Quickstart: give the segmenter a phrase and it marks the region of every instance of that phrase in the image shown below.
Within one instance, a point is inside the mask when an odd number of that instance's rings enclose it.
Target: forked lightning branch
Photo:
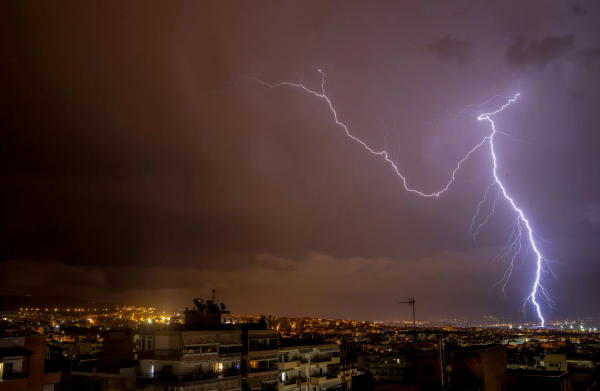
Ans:
[[[496,285],[500,286],[503,293],[515,268],[521,265],[527,258],[529,250],[535,254],[535,271],[532,277],[530,294],[525,299],[522,308],[524,312],[527,304],[532,304],[539,318],[542,328],[545,323],[539,300],[544,300],[550,308],[554,308],[554,299],[548,290],[541,285],[541,279],[545,273],[553,274],[549,261],[541,252],[538,244],[534,238],[535,233],[523,210],[515,202],[508,193],[497,172],[498,168],[497,159],[494,141],[497,134],[506,135],[506,133],[497,131],[493,116],[501,112],[515,102],[519,94],[509,98],[496,96],[483,104],[468,106],[457,114],[474,115],[466,111],[471,108],[484,106],[495,99],[501,99],[506,102],[497,110],[476,115],[477,120],[489,122],[490,132],[456,164],[448,182],[438,191],[430,193],[423,192],[409,186],[406,178],[401,172],[396,162],[390,159],[385,145],[382,151],[374,150],[363,141],[350,133],[348,126],[341,122],[337,112],[332,102],[325,92],[325,81],[326,73],[319,69],[318,71],[321,76],[321,90],[317,91],[309,89],[301,83],[283,82],[275,84],[270,84],[254,78],[245,78],[243,81],[257,83],[272,88],[287,86],[300,89],[325,101],[329,108],[336,124],[342,128],[348,137],[361,144],[369,153],[383,157],[393,168],[406,190],[423,197],[438,197],[448,190],[451,184],[456,181],[456,174],[464,163],[480,148],[488,147],[493,163],[493,181],[487,188],[483,199],[477,207],[477,213],[473,218],[472,229],[478,216],[481,204],[488,202],[487,195],[491,189],[496,188],[496,195],[493,201],[492,211],[477,228],[474,234],[474,238],[489,219],[495,212],[497,203],[502,199],[506,200],[515,213],[515,218],[511,227],[512,231],[508,241],[504,247],[494,259],[510,258],[509,266],[503,277]]]

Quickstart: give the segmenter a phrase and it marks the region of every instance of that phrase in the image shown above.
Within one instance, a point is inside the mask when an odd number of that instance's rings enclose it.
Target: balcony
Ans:
[[[156,372],[155,374],[139,373],[137,383],[141,388],[150,384],[160,386],[183,387],[188,387],[203,384],[215,383],[223,379],[240,376],[240,371],[236,369],[227,369],[229,370],[202,372],[184,373],[178,373]]]
[[[94,365],[80,365],[72,367],[71,374],[81,376],[98,376],[109,375],[110,377],[121,378],[125,378],[135,376],[135,367],[125,367],[121,368],[117,367],[106,367],[98,366],[98,362],[95,362]],[[60,377],[59,380],[60,383]]]
[[[327,382],[328,379],[327,376],[311,376],[310,380],[312,385],[318,385]]]
[[[301,365],[301,361],[299,360],[292,360],[294,361],[289,361],[281,363],[282,362],[278,363],[278,368],[279,370],[283,370],[300,367]]]
[[[275,365],[271,366],[262,366],[257,368],[249,367],[248,369],[248,373],[256,373],[267,372],[278,371],[279,369],[279,367]]]
[[[296,378],[289,378],[285,380],[287,381],[281,382],[279,383],[280,389],[291,389],[295,387],[296,387],[297,382],[299,379],[304,386],[307,382],[307,378],[299,377]]]
[[[218,359],[233,359],[237,358],[241,359],[242,355],[242,353],[240,352],[235,352],[233,353],[219,353],[218,357],[220,358]]]
[[[310,361],[312,362],[310,363],[332,364],[339,364],[340,362],[340,357],[338,356],[325,356],[321,357],[316,357]]]
[[[249,346],[249,352],[258,351],[278,350],[279,348],[278,342],[276,341],[272,343],[260,343],[252,341],[251,342]]]
[[[26,379],[28,375],[25,373],[18,372],[15,372],[11,373],[4,373],[0,381],[15,380]]]

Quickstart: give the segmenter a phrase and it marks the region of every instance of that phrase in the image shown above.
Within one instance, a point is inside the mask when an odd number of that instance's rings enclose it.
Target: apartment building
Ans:
[[[235,330],[232,325],[222,323],[223,315],[228,314],[223,305],[219,306],[214,303],[214,299],[206,301],[195,299],[193,309],[185,311],[185,325],[177,323],[149,325],[145,327],[140,327],[137,354],[139,362],[138,387],[151,391],[159,390],[180,391],[204,391],[208,390],[227,391],[236,391],[242,389],[243,330]]]
[[[36,335],[34,336],[22,336],[0,337],[0,391],[27,391],[32,390],[41,391],[50,391],[54,390],[54,385],[61,382],[61,373],[45,373],[46,339],[45,335]]]
[[[140,329],[137,355],[139,363],[138,387],[151,391],[159,390],[180,391],[225,391],[277,389],[278,377],[277,356],[279,349],[279,341],[277,331],[269,329],[264,316],[256,323],[231,324],[223,322],[228,312],[223,304],[216,305],[214,298],[205,302],[199,298],[194,300],[195,308],[185,311],[185,324],[170,324],[149,325]]]
[[[324,344],[309,340],[291,340],[283,340],[278,355],[279,381],[279,390],[293,390],[301,387],[301,391],[317,391],[351,389],[351,377],[356,374],[356,365],[349,363],[341,362],[340,346],[336,344]]]
[[[277,390],[279,377],[279,368],[277,364],[279,348],[279,339],[276,330],[269,330],[263,318],[257,325],[251,324],[245,326],[243,331],[244,351],[244,383],[252,390]]]
[[[120,391],[126,391],[135,390],[136,386],[137,372],[137,364],[134,359],[135,357],[134,351],[136,347],[136,339],[137,335],[131,330],[106,330],[103,335],[103,349],[101,359],[88,361],[83,362],[79,365],[72,367],[69,381],[69,389],[73,391],[99,391],[103,390]]]

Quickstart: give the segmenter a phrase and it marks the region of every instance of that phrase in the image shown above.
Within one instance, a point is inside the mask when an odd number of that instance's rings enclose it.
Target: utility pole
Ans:
[[[413,347],[416,351],[416,327],[415,308],[415,299],[413,298],[409,298],[407,302],[398,302],[398,304],[409,304],[409,306],[412,306],[412,310],[413,328]]]

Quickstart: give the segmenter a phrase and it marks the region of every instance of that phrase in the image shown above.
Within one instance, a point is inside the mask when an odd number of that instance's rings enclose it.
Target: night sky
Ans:
[[[243,78],[257,78],[268,83],[293,82],[320,89],[320,69],[327,73],[324,89],[349,130],[376,150],[382,150],[388,127],[387,148],[411,187],[430,193],[444,187],[458,161],[490,132],[489,123],[453,114],[468,105],[482,103],[496,95],[521,97],[495,118],[498,129],[523,142],[497,136],[498,173],[515,202],[525,211],[534,230],[549,243],[539,240],[558,277],[544,276],[544,283],[557,297],[556,316],[599,315],[600,153],[600,3],[596,1],[393,1],[372,2],[322,1],[307,2],[147,1],[79,3],[6,1],[0,2],[0,82],[2,139],[0,143],[0,294],[63,294],[94,300],[109,300],[176,309],[192,305],[191,297],[207,297],[212,288],[234,313],[381,320],[409,319],[410,312],[394,303],[415,296],[418,318],[516,316],[531,286],[535,264],[530,256],[516,269],[503,297],[495,284],[507,270],[509,259],[492,260],[508,239],[514,215],[506,201],[499,201],[493,216],[474,241],[469,232],[473,216],[492,178],[489,148],[476,152],[457,174],[457,181],[441,197],[426,198],[407,192],[391,166],[345,135],[324,100],[290,87],[269,88]],[[497,99],[485,107],[496,109],[502,102]],[[481,205],[485,216],[491,211],[489,203]]]

